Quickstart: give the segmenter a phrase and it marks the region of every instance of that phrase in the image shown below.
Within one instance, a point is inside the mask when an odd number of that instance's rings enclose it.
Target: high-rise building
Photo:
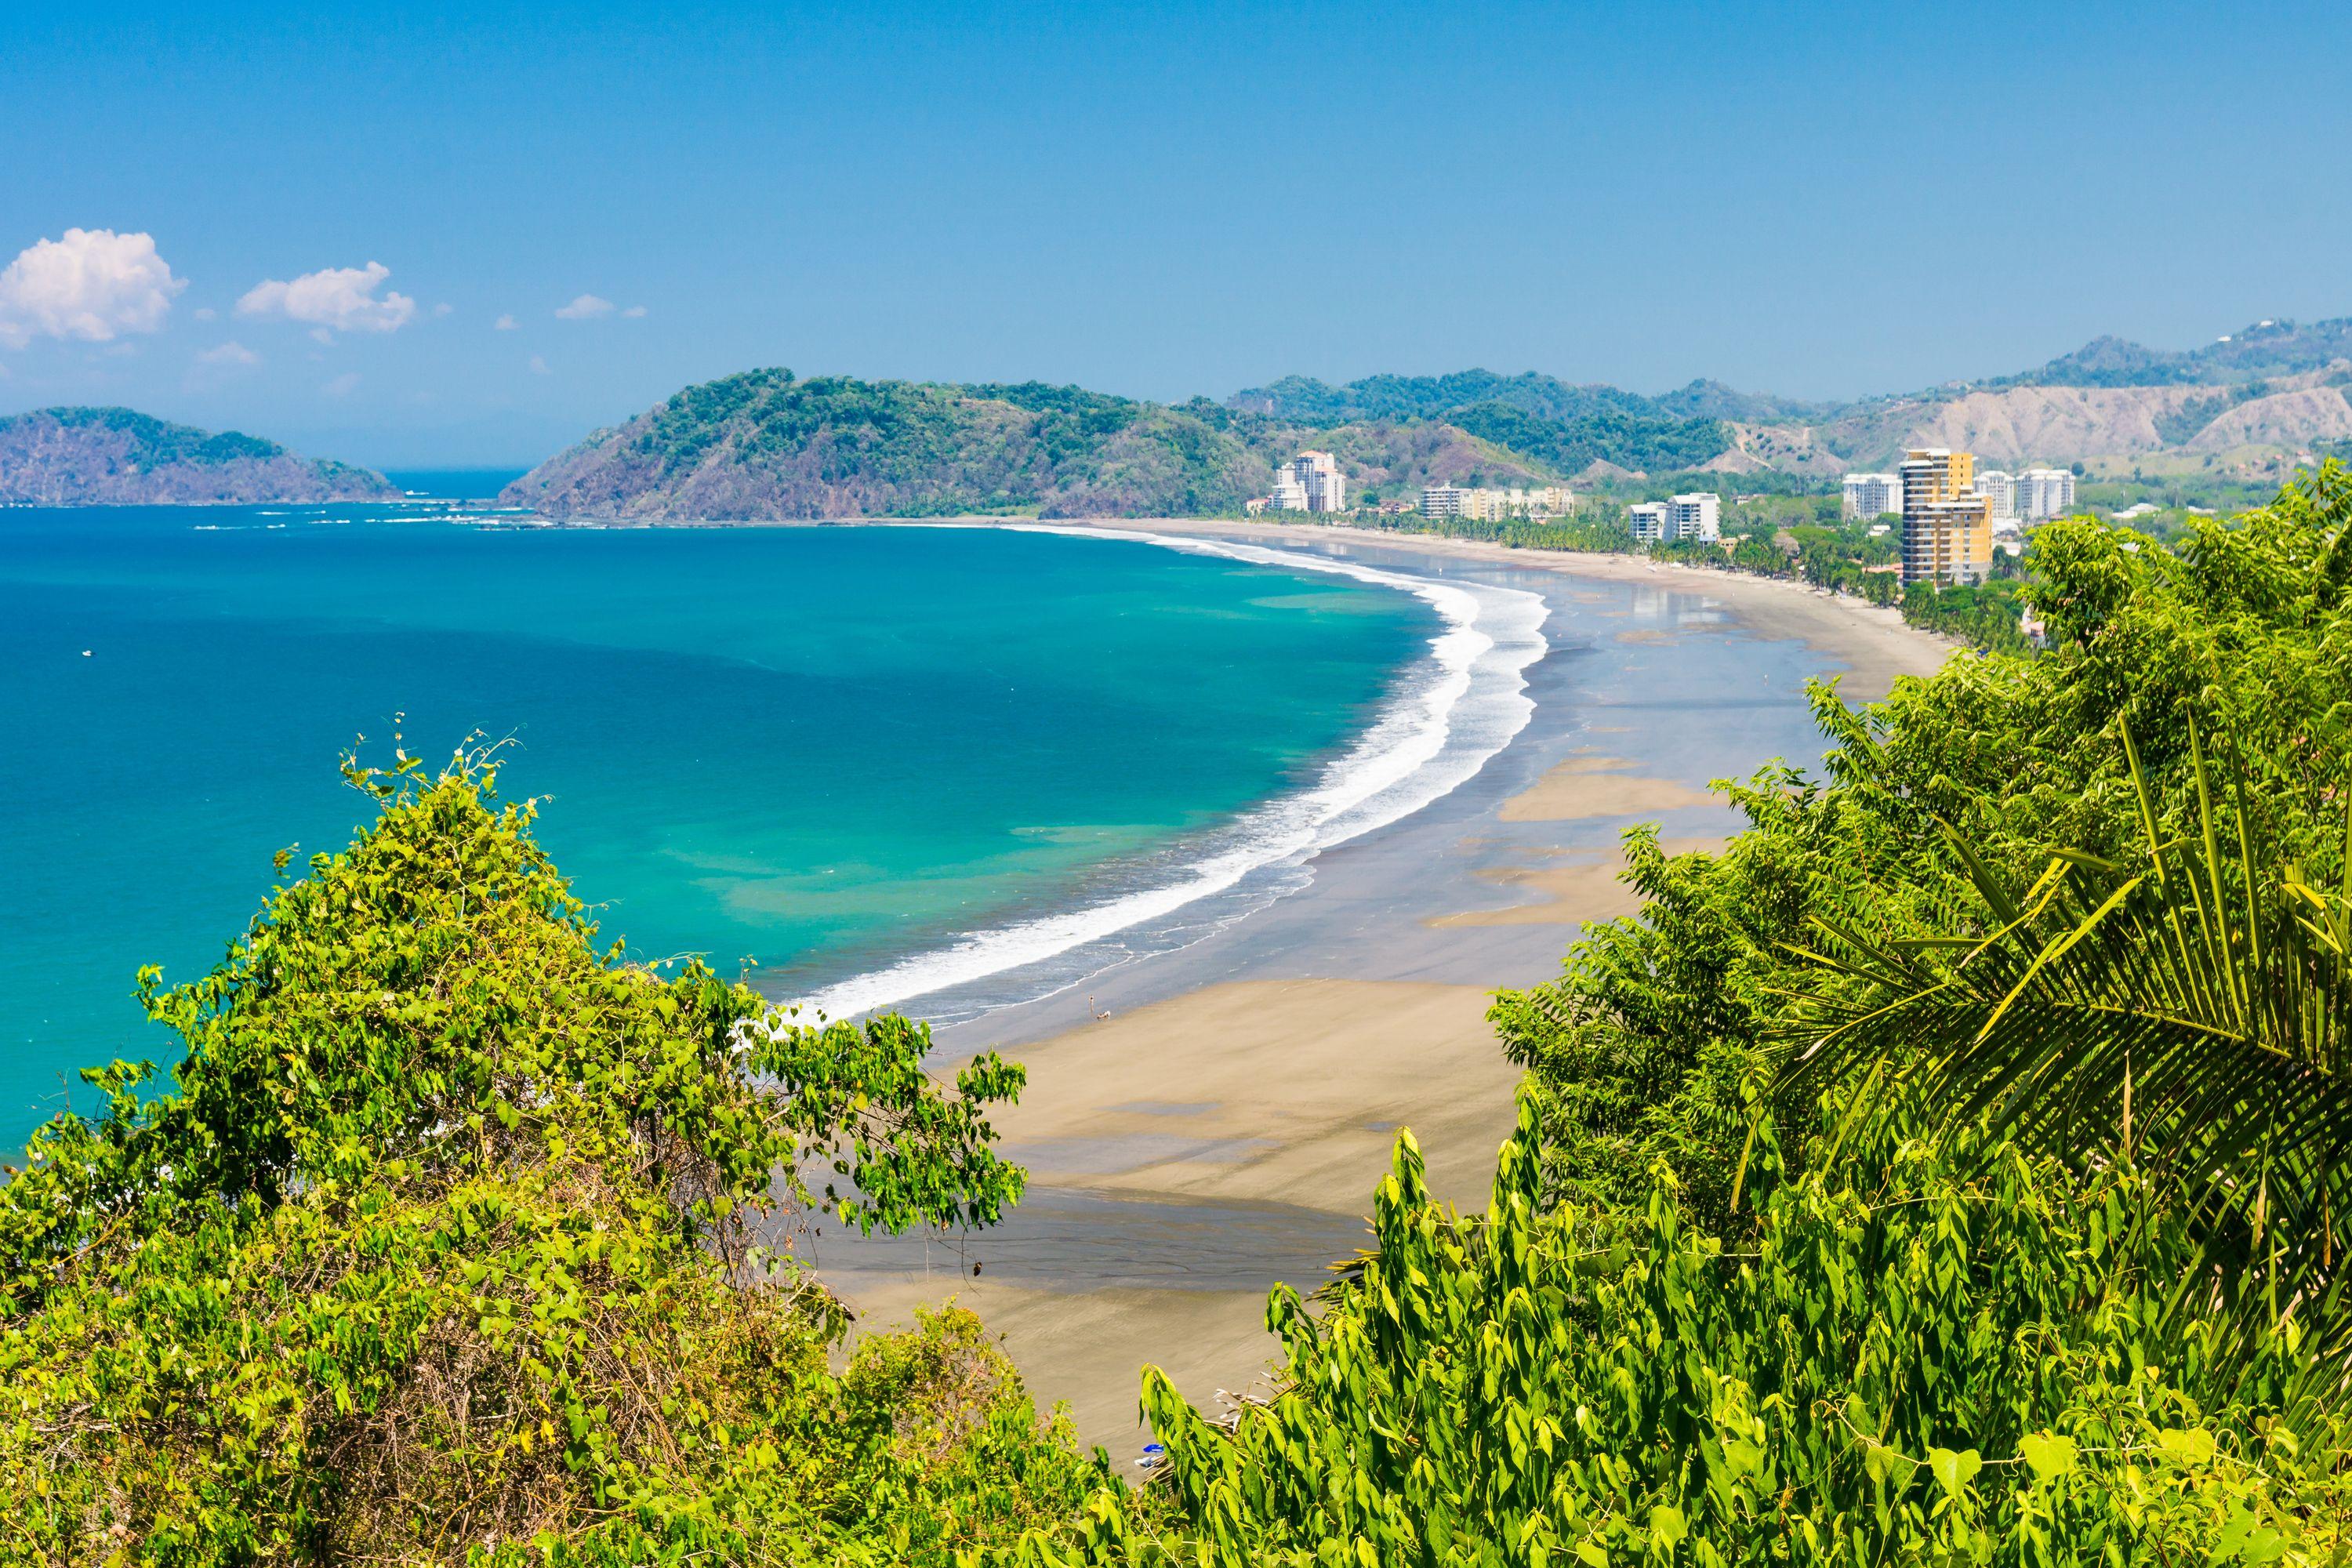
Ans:
[[[2016,505],[2017,480],[2010,474],[2000,470],[1983,469],[1976,475],[1973,489],[1987,500],[1990,518],[1996,521],[2013,520],[2017,517]]]
[[[1903,577],[1906,584],[1923,582],[1945,585],[1981,582],[1990,575],[1991,552],[1989,507],[1985,497],[1974,490],[1974,455],[1939,447],[1910,449],[1899,468],[1903,489]]]
[[[2075,477],[2069,469],[2050,468],[2030,468],[2015,476],[2014,515],[2027,521],[2040,521],[2068,514],[2075,505]]]
[[[1665,503],[1664,537],[1670,541],[1717,541],[1719,537],[1719,498],[1715,492],[1698,492],[1674,496]]]
[[[1460,487],[1447,486],[1425,487],[1422,493],[1421,509],[1423,515],[1434,518],[1454,518],[1463,516],[1465,502],[1469,492]]]
[[[1851,520],[1870,520],[1884,515],[1899,513],[1902,509],[1902,490],[1900,478],[1890,473],[1848,473],[1843,480],[1843,517]]]
[[[1664,502],[1633,503],[1628,510],[1633,540],[1638,543],[1652,543],[1663,542],[1666,537],[1668,502]]]
[[[1291,470],[1286,468],[1278,470],[1267,500],[1268,510],[1307,510],[1311,508],[1308,492],[1293,476]]]
[[[1298,454],[1287,467],[1288,478],[1300,488],[1306,497],[1303,510],[1318,512],[1336,512],[1344,510],[1345,479],[1334,457],[1327,452],[1308,450]]]

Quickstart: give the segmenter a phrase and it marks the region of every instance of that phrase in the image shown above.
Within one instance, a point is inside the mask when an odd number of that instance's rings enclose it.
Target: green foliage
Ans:
[[[1729,437],[1720,422],[1711,419],[1682,421],[1614,405],[1601,405],[1570,421],[1545,420],[1504,404],[1488,402],[1449,413],[1445,418],[1473,435],[1527,455],[1564,472],[1574,473],[1601,459],[1626,468],[1649,470],[1694,467],[1728,447]]]
[[[23,420],[52,420],[67,429],[96,429],[119,434],[128,438],[127,460],[143,469],[175,463],[215,464],[242,459],[267,460],[289,455],[284,447],[262,438],[237,432],[209,433],[197,428],[166,422],[121,406],[56,407],[14,417]],[[0,420],[0,436],[14,420]]]
[[[618,444],[634,484],[643,478],[694,494],[709,483],[713,505],[781,516],[917,515],[1027,511],[1049,514],[1236,511],[1265,485],[1268,465],[1217,420],[1071,387],[1031,384],[967,387],[834,377],[797,378],[788,370],[763,369],[688,388],[639,420]]]
[[[1415,512],[1370,516],[1354,520],[1356,526],[1391,531],[1475,540],[1501,544],[1506,547],[1626,553],[1633,549],[1633,538],[1622,518],[1583,513],[1550,520],[1427,517]]]
[[[2291,1313],[2320,1383],[2331,1383],[2352,1340],[2352,1313],[2342,1300],[2336,1215],[2346,1209],[2352,1151],[2352,880],[2324,889],[2274,861],[2242,805],[2225,837],[2215,805],[2220,789],[2191,726],[2195,830],[2175,838],[2159,831],[2144,772],[2131,757],[2144,833],[2136,855],[2124,865],[2062,847],[2031,886],[2011,886],[1954,843],[1985,914],[1927,937],[1881,943],[1852,937],[1852,920],[1814,913],[1823,966],[1853,984],[1790,1014],[1783,1030],[1802,1050],[1794,1082],[1808,1087],[1822,1074],[1861,1085],[1864,1101],[1919,1097],[2087,1171],[2146,1170],[2185,1194],[2200,1254],[2183,1262],[2170,1315],[2193,1322],[2225,1314],[2234,1347],[2267,1345],[2283,1316]],[[2338,854],[2352,877],[2352,800],[2347,800]],[[2243,772],[2232,767],[2226,779],[2242,795]]]
[[[1235,409],[1303,425],[1327,426],[1370,420],[1443,420],[1561,472],[1574,473],[1598,459],[1637,469],[1694,468],[1729,447],[1729,434],[1717,417],[1689,417],[1668,412],[1655,401],[1607,386],[1576,386],[1535,373],[1507,377],[1482,370],[1431,377],[1372,376],[1338,388],[1310,378],[1294,377],[1235,395],[1228,403]]]
[[[2166,1333],[2159,1304],[2193,1246],[2163,1219],[2166,1196],[2125,1173],[2086,1184],[2000,1142],[1937,1146],[1895,1117],[1857,1126],[1826,1117],[1803,1177],[1774,1179],[1768,1131],[1750,1171],[1759,1187],[1735,1245],[1689,1225],[1670,1180],[1659,1179],[1643,1207],[1571,1218],[1543,1214],[1538,1116],[1526,1102],[1485,1215],[1465,1218],[1430,1202],[1409,1134],[1375,1201],[1378,1248],[1319,1321],[1285,1290],[1268,1309],[1288,1358],[1284,1388],[1227,1429],[1187,1408],[1165,1379],[1147,1372],[1143,1403],[1168,1449],[1167,1481],[1181,1522],[1172,1533],[1102,1499],[1078,1543],[1032,1539],[1012,1560],[1038,1568],[1087,1563],[1207,1564],[1895,1562],[2019,1564],[2327,1558],[2347,1515],[2332,1449],[2299,1447],[2261,1396],[2208,1402],[2209,1346]]]
[[[858,1226],[988,1221],[1019,1194],[1022,1174],[992,1152],[987,1109],[1018,1092],[1021,1069],[983,1055],[944,1089],[921,1070],[927,1033],[898,1019],[803,1027],[694,963],[668,979],[596,946],[583,907],[528,837],[531,807],[494,803],[488,770],[465,759],[435,778],[404,756],[389,773],[348,767],[382,808],[375,826],[273,896],[219,969],[146,1004],[187,1046],[170,1091],[142,1095],[152,1069],[121,1064],[84,1075],[109,1097],[102,1117],[51,1122],[0,1197],[0,1505],[15,1560],[214,1564],[381,1560],[626,1563],[715,1554],[734,1560],[940,1562],[1002,1531],[1060,1518],[1103,1479],[1030,1405],[967,1317],[936,1319],[908,1343],[867,1343],[840,1378],[826,1366],[844,1319],[826,1293],[755,1243],[789,1241],[776,1196],[812,1198],[799,1173],[828,1167],[850,1184],[833,1209]]]
[[[1815,712],[1829,741],[1822,783],[1775,767],[1729,793],[1748,827],[1720,854],[1663,858],[1645,834],[1629,839],[1631,876],[1649,902],[1642,919],[1590,926],[1555,983],[1500,997],[1495,1015],[1507,1050],[1532,1071],[1547,1120],[1558,1188],[1625,1200],[1633,1175],[1665,1160],[1704,1213],[1732,1179],[1725,1131],[1741,1113],[1738,1086],[1757,1072],[1789,999],[1821,984],[1792,949],[1817,943],[1816,914],[1853,921],[1853,935],[1875,944],[1950,934],[1990,915],[1953,840],[2004,880],[2030,885],[2049,863],[2053,845],[2122,864],[2146,841],[2140,801],[2122,740],[2126,723],[2139,747],[2152,814],[2163,837],[2201,833],[2191,719],[2231,738],[2247,771],[2244,790],[2215,802],[2219,835],[2234,840],[2240,826],[2315,887],[2337,886],[2345,869],[2341,796],[2352,758],[2352,610],[2345,601],[2351,573],[2352,478],[2331,467],[2246,518],[2206,521],[2179,553],[2152,544],[2129,552],[2114,531],[2087,519],[2054,522],[2037,531],[2028,599],[2049,624],[2052,647],[2040,658],[1962,654],[1931,679],[1899,681],[1887,701],[1860,715],[1817,689]]]
[[[2031,645],[2021,628],[2021,616],[2027,591],[2015,580],[1996,580],[1986,583],[1939,586],[1923,582],[1904,588],[1901,602],[1904,619],[1909,624],[1959,638],[1978,647],[2015,653],[2026,650]]]

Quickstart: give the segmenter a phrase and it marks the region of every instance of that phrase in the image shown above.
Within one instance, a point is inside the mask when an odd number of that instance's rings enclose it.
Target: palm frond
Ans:
[[[2343,1223],[2352,1146],[2352,887],[2325,891],[2268,856],[2235,747],[2226,747],[2226,791],[2193,726],[2189,757],[2196,818],[2179,837],[2164,834],[2136,745],[2125,735],[2126,758],[2138,799],[2143,842],[2134,866],[2061,848],[2031,887],[2014,889],[1948,829],[1952,855],[1998,923],[1987,933],[1867,943],[1830,920],[1811,961],[1830,983],[1791,1013],[1784,1087],[1844,1081],[1864,1098],[1923,1098],[1961,1126],[1979,1121],[2027,1148],[2088,1165],[2129,1166],[2167,1178],[2203,1245],[2207,1268],[2180,1282],[2176,1307],[2184,1314],[2296,1322],[2321,1366],[2352,1355],[2352,1312],[2344,1311]],[[2347,865],[2352,865],[2352,808],[2347,809]]]

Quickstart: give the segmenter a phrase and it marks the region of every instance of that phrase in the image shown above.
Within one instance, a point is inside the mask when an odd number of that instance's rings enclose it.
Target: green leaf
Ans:
[[[1956,1451],[1940,1447],[1933,1447],[1928,1450],[1927,1461],[1931,1473],[1947,1492],[1956,1498],[1964,1495],[1969,1484],[1981,1468],[1981,1457],[1976,1449]]]
[[[2019,1442],[2019,1451],[2040,1481],[2046,1482],[2071,1472],[2075,1468],[2077,1449],[2074,1438],[2065,1436],[2039,1433],[2023,1436]]]

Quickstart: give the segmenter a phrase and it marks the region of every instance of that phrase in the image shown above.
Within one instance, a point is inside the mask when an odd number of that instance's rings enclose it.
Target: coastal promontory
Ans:
[[[956,384],[796,376],[788,370],[765,368],[689,387],[619,426],[598,431],[510,485],[499,499],[559,519],[758,521],[1022,511],[1050,517],[1198,516],[1238,512],[1304,445],[1331,451],[1357,484],[1401,494],[1475,475],[1501,483],[1553,483],[1601,458],[1633,466],[1659,462],[1657,431],[1684,432],[1669,418],[1629,418],[1615,409],[1559,420],[1530,418],[1499,403],[1420,405],[1367,401],[1335,419],[1304,399],[1297,407],[1197,398],[1171,405],[1044,383]]]
[[[0,418],[0,503],[42,506],[118,505],[223,505],[396,500],[401,492],[379,473],[335,461],[309,459],[271,441],[234,431],[215,433],[172,423],[121,407],[56,407]]]

